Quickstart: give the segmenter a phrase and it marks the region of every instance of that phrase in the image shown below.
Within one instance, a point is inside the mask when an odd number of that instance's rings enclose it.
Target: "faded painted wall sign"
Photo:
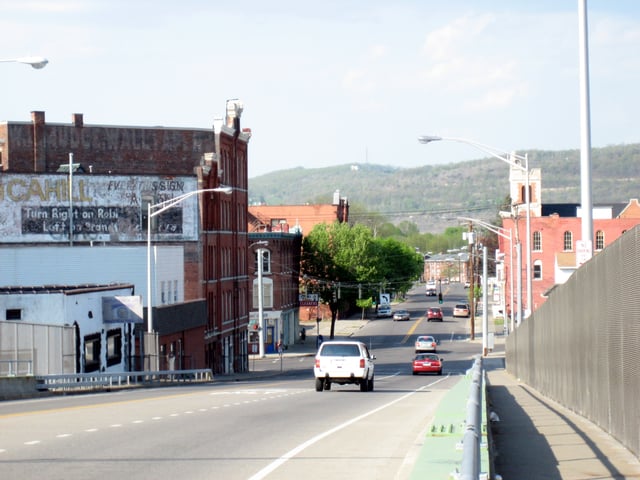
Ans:
[[[148,204],[154,205],[197,189],[196,177],[173,177],[169,179],[151,176],[122,176],[73,174],[72,195],[69,199],[69,177],[65,174],[26,175],[20,174],[0,175],[0,243],[28,243],[69,241],[69,233],[72,228],[74,241],[126,242],[147,241],[147,212]],[[151,219],[152,240],[197,241],[198,221],[198,196],[193,196]]]

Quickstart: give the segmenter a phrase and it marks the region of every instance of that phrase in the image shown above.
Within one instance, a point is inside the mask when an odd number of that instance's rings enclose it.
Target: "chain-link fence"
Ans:
[[[587,418],[617,439],[636,455],[640,455],[640,410],[636,403],[640,397],[640,227],[635,227],[579,268],[566,283],[555,288],[545,303],[507,338],[506,354],[508,371],[543,394]]]

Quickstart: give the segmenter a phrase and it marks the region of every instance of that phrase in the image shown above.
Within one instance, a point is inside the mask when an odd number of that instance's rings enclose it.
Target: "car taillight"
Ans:
[[[320,368],[320,359],[316,358],[315,361],[315,366],[316,368]]]
[[[360,368],[364,368],[365,366],[365,361],[362,357],[360,360]]]

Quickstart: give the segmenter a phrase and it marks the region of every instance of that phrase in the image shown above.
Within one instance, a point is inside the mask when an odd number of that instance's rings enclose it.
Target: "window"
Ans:
[[[257,265],[258,257],[259,253],[262,252],[262,272],[265,273],[269,273],[271,272],[270,267],[270,251],[269,251],[265,249],[257,249],[256,252],[255,263],[255,267],[256,273],[258,270],[258,263]]]
[[[538,260],[534,262],[533,269],[533,279],[536,280],[542,280],[542,262]]]
[[[572,245],[573,245],[572,236],[572,232],[568,231],[564,231],[564,243],[563,250],[566,251],[571,251],[573,250]]]
[[[6,319],[7,321],[14,320],[21,320],[22,318],[21,313],[21,309],[7,309],[6,312]]]
[[[541,233],[540,231],[537,231],[533,232],[533,243],[532,247],[533,251],[541,251],[542,249],[542,242]]]
[[[595,249],[597,250],[601,250],[603,249],[605,244],[604,233],[604,232],[600,230],[596,232],[596,236]]]
[[[175,304],[176,303],[178,302],[178,281],[176,280],[174,280],[174,285],[173,292],[174,296],[173,300]]]
[[[119,364],[122,362],[122,334],[120,329],[112,329],[107,332],[107,366]]]
[[[526,185],[522,185],[520,189],[520,203],[525,205],[526,201],[526,191],[527,193]],[[533,200],[532,189],[532,185],[529,185],[529,199],[531,203]]]
[[[84,341],[85,348],[84,349],[85,356],[84,361],[85,365],[83,370],[87,373],[99,370],[100,366],[101,344],[101,337],[99,333],[85,336]]]
[[[263,308],[273,308],[273,281],[269,278],[262,278],[263,286]],[[258,310],[259,306],[259,296],[258,292],[259,288],[258,279],[254,279],[253,286],[253,308]]]
[[[165,282],[163,281],[160,282],[161,298],[161,304],[165,304],[166,303],[166,299]]]

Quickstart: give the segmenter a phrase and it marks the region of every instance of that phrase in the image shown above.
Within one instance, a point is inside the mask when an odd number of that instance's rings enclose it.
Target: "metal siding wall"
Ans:
[[[10,321],[0,321],[0,360],[32,360],[33,374],[37,375],[71,373],[75,373],[75,336],[73,327],[50,325],[43,325]],[[26,374],[26,366],[21,364],[19,374]]]
[[[565,284],[557,287],[549,299],[529,318],[508,337],[506,357],[509,372],[547,396],[584,416],[617,439],[636,455],[640,455],[640,411],[637,407],[637,401],[640,397],[640,303],[637,298],[640,287],[640,227],[635,227],[595,256],[572,275]]]

